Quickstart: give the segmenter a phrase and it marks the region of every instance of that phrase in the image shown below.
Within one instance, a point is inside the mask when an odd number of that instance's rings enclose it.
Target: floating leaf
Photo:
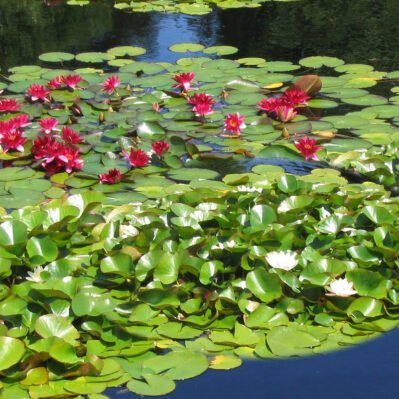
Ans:
[[[4,336],[0,336],[0,370],[5,370],[18,363],[21,358],[25,352],[25,347],[22,341],[14,338]]]

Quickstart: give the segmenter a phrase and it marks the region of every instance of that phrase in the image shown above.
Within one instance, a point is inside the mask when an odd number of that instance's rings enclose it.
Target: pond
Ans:
[[[97,0],[45,1],[19,0],[13,3],[0,0],[0,144],[0,397],[22,399],[56,398],[123,399],[152,395],[176,398],[211,396],[243,397],[251,386],[251,396],[308,397],[309,393],[329,399],[344,394],[353,398],[381,395],[392,398],[399,390],[395,375],[397,329],[399,314],[398,230],[399,140],[399,5],[397,1],[339,0],[268,1],[263,3],[227,0],[212,8],[207,3],[181,5],[181,1],[132,2]],[[178,6],[180,13],[155,12],[152,8],[170,11]]]
[[[293,62],[310,55],[327,55],[344,59],[348,63],[366,63],[382,70],[394,70],[399,62],[398,2],[391,0],[382,0],[377,3],[370,0],[355,0],[350,2],[337,0],[328,4],[322,0],[307,0],[303,2],[266,3],[261,8],[225,10],[216,9],[212,13],[201,16],[155,13],[125,13],[112,8],[112,1],[97,1],[85,7],[60,5],[45,7],[41,1],[18,0],[15,4],[5,0],[1,0],[0,55],[0,65],[4,72],[8,67],[35,63],[40,54],[50,51],[82,52],[103,50],[120,45],[132,45],[145,47],[149,52],[138,59],[156,61],[174,61],[179,57],[168,51],[168,47],[175,42],[199,42],[207,46],[223,44],[235,46],[239,49],[238,57],[256,56],[272,60],[289,60]]]

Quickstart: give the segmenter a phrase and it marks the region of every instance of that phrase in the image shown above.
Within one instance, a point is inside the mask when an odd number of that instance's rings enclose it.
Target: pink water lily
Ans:
[[[191,87],[191,83],[195,76],[195,72],[188,72],[186,73],[174,74],[173,79],[178,83],[173,86],[173,88],[180,88],[182,92],[187,92],[189,91]]]
[[[51,92],[42,85],[36,84],[32,84],[27,90],[27,95],[32,102],[34,102],[40,100],[46,102],[50,101],[48,97]]]
[[[258,108],[263,111],[270,113],[274,113],[279,106],[283,105],[283,103],[280,98],[271,97],[271,98],[266,99],[262,99],[261,101],[257,103]]]
[[[73,129],[66,126],[65,125],[62,129],[62,137],[66,144],[70,146],[72,146],[81,143],[83,140],[79,134],[79,133],[73,130]]]
[[[304,91],[297,89],[293,88],[295,89],[289,89],[284,92],[282,97],[283,97],[285,101],[295,107],[299,105],[306,105],[307,99],[308,101],[311,97],[307,95]]]
[[[16,150],[22,152],[24,151],[24,146],[23,146],[26,140],[26,138],[22,136],[23,132],[19,130],[12,130],[5,132],[1,137],[0,142],[3,147],[4,152],[6,152],[10,150]]]
[[[83,78],[79,75],[68,75],[62,77],[62,81],[65,85],[74,90],[81,81],[82,79]]]
[[[58,124],[59,123],[57,119],[53,118],[49,117],[51,118],[45,118],[40,121],[39,122],[40,127],[39,131],[45,134],[49,134],[52,132],[56,131],[60,131],[61,130],[57,128]]]
[[[311,98],[306,93],[301,90],[297,89],[288,89],[279,97],[273,97],[266,99],[262,99],[257,105],[259,109],[270,114],[274,114],[275,117],[282,122],[288,122],[292,120],[297,114],[297,107],[303,105],[307,105],[306,101]]]
[[[303,137],[305,138],[298,139],[300,140],[294,142],[295,147],[299,150],[306,160],[313,160],[318,161],[319,159],[316,155],[315,153],[324,148],[321,146],[317,146],[316,144],[316,140],[312,139],[311,139],[307,136]]]
[[[29,119],[29,115],[25,114],[22,114],[15,117],[14,117],[8,121],[12,127],[12,128],[17,129],[22,129],[31,124],[31,123]]]
[[[212,106],[216,103],[212,98],[211,96],[206,94],[207,93],[197,93],[192,96],[187,98],[188,102],[193,105],[193,106],[192,110],[195,112],[196,116],[204,116],[212,114],[214,111]]]
[[[20,110],[21,106],[20,102],[19,104],[15,99],[0,99],[0,112],[16,112]]]
[[[122,176],[121,172],[117,169],[110,169],[107,173],[99,175],[100,183],[103,184],[103,183],[110,184],[115,184],[120,182],[122,178]]]
[[[276,108],[275,113],[277,118],[283,123],[288,122],[294,119],[297,114],[297,111],[295,111],[295,108],[288,105],[280,105],[280,106]]]
[[[111,95],[112,94],[113,94],[116,89],[121,83],[121,82],[118,76],[114,75],[106,79],[102,84],[102,90],[106,92]]]
[[[132,166],[137,168],[146,166],[148,165],[150,160],[148,155],[142,150],[140,149],[135,151],[132,147],[129,154],[125,151],[123,151],[123,153],[130,164]]]
[[[161,156],[166,153],[169,149],[170,148],[169,144],[162,140],[160,141],[154,142],[152,145],[152,149],[153,149],[156,155]]]
[[[63,76],[59,75],[52,79],[51,79],[47,85],[49,89],[56,89],[61,87],[62,85],[63,87]]]
[[[224,122],[224,131],[235,134],[236,135],[240,135],[242,129],[243,129],[247,126],[244,124],[245,116],[239,116],[241,115],[237,112],[236,114],[230,114],[232,113],[227,114],[226,118]]]
[[[81,170],[83,166],[83,161],[80,157],[79,153],[79,149],[73,149],[69,147],[63,146],[62,151],[60,155],[58,155],[59,165],[61,167],[68,173],[72,173],[73,170]]]

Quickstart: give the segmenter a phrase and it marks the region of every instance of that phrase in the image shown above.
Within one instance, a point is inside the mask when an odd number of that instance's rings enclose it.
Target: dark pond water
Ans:
[[[221,11],[217,10],[206,16],[189,16],[157,13],[129,14],[113,9],[111,1],[99,1],[90,6],[80,7],[55,6],[47,8],[40,0],[0,0],[0,66],[3,71],[16,65],[37,63],[37,55],[50,51],[78,52],[103,50],[118,45],[135,45],[144,47],[149,51],[140,59],[173,61],[180,56],[167,50],[174,42],[193,41],[209,46],[219,44],[233,45],[240,49],[238,56],[259,56],[271,60],[288,60],[296,62],[303,57],[311,55],[327,55],[339,57],[350,63],[369,63],[380,69],[392,70],[399,69],[399,0],[308,0],[292,3],[267,3],[262,8]],[[314,397],[326,399],[341,397],[354,399],[393,398],[399,394],[399,380],[397,376],[399,331],[394,331],[375,341],[346,351],[310,358],[277,362],[246,362],[241,368],[227,372],[208,372],[201,378],[180,382],[175,393],[169,396],[171,399],[222,398],[238,399],[250,395],[252,399],[271,398],[282,399],[294,397],[298,399]],[[127,399],[138,396],[115,389],[111,394],[113,399]]]
[[[397,376],[399,361],[399,331],[395,330],[373,341],[354,348],[321,356],[316,356],[305,358],[275,361],[254,361],[245,362],[240,368],[229,371],[208,371],[199,378],[178,382],[176,391],[166,397],[173,399],[242,399],[247,397],[253,399],[311,399],[315,398],[326,399],[393,399],[399,396],[399,380]],[[129,399],[140,397],[120,389],[111,390],[112,399]]]
[[[217,10],[206,16],[192,16],[154,13],[128,14],[112,8],[112,1],[100,0],[89,6],[60,6],[46,7],[41,0],[0,0],[0,66],[3,70],[11,66],[35,63],[39,54],[49,51],[66,51],[75,52],[103,50],[113,46],[129,44],[143,46],[149,51],[141,59],[172,61],[180,55],[167,51],[169,44],[184,41],[196,41],[205,45],[226,44],[238,47],[240,51],[239,56],[260,56],[270,60],[287,60],[296,61],[305,56],[314,55],[325,55],[338,56],[351,63],[370,63],[381,69],[397,69],[399,65],[399,2],[395,0],[329,0],[304,0],[300,2],[288,2],[266,3],[262,8],[230,10],[225,11]]]

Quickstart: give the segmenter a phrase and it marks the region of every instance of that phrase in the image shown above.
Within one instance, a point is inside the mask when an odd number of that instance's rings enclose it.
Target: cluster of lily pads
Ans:
[[[164,395],[174,390],[176,380],[191,378],[211,369],[227,369],[239,366],[242,358],[275,358],[319,353],[364,341],[398,325],[398,237],[397,156],[399,106],[395,95],[388,99],[372,92],[381,81],[396,93],[397,72],[379,72],[366,65],[353,65],[333,57],[307,57],[298,65],[255,58],[228,59],[216,57],[237,51],[228,46],[206,48],[185,42],[172,46],[171,51],[190,52],[174,64],[136,61],[133,57],[146,51],[137,47],[116,47],[104,53],[47,53],[40,56],[41,65],[13,67],[0,83],[0,140],[2,147],[0,177],[0,390],[2,397],[29,398],[82,397],[100,399],[105,388],[126,384],[131,391],[143,395]],[[299,177],[285,172],[276,162],[288,162],[299,167],[313,165],[311,173]]]
[[[263,3],[273,1],[282,1],[286,2],[298,0],[208,0],[204,1],[188,0],[176,0],[172,1],[168,0],[156,1],[144,1],[114,0],[114,7],[120,10],[132,12],[150,12],[155,11],[173,13],[180,13],[192,15],[202,15],[210,13],[215,6],[222,9],[241,8],[245,7],[250,8],[260,7]],[[88,5],[95,1],[91,0],[68,0],[64,1],[52,0],[44,0],[45,4],[49,6],[56,6],[65,3],[69,5],[77,5],[81,6]]]

